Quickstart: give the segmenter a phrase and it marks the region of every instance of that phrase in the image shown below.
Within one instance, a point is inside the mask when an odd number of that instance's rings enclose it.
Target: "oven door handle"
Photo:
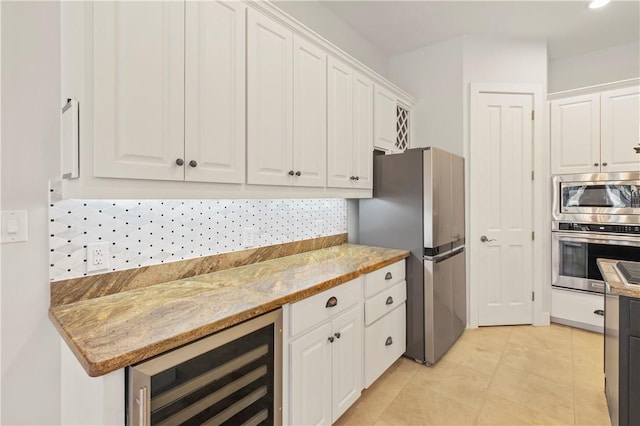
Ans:
[[[640,247],[640,239],[635,235],[624,236],[624,235],[603,234],[597,233],[590,234],[582,233],[572,233],[552,231],[552,237],[554,241],[562,241],[566,243],[587,243],[604,244]]]

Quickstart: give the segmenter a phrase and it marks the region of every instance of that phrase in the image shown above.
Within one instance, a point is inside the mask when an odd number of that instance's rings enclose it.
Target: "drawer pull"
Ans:
[[[385,280],[391,280],[393,277],[391,272],[387,272],[385,276]]]
[[[390,336],[386,339],[385,344],[385,346],[389,346],[393,344],[393,341],[391,336]]]
[[[332,343],[333,343],[335,339],[334,338],[333,336],[329,336],[328,339],[329,342]]]
[[[326,308],[329,308],[337,306],[338,301],[336,297],[330,297],[326,303]]]
[[[341,337],[341,333],[339,332],[337,332],[333,335],[338,339]]]
[[[600,309],[598,309],[593,312],[593,313],[600,316],[604,316],[604,310]]]
[[[394,303],[393,299],[390,295],[386,300],[385,304],[388,305],[390,305]]]

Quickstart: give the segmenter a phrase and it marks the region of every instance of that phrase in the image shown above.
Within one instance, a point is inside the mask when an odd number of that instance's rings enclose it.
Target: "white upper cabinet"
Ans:
[[[348,65],[329,57],[328,66],[328,171],[327,186],[343,188],[362,188],[367,189],[372,187],[373,123],[373,85],[371,81],[355,72]]]
[[[245,14],[246,6],[240,2],[205,1],[207,2],[186,2],[185,101],[185,180],[192,181],[240,183],[244,182],[245,168]]]
[[[640,171],[640,158],[632,148],[640,143],[640,86],[603,92],[601,96],[601,147],[602,171],[611,172]]]
[[[288,185],[293,182],[293,127],[292,123],[293,113],[293,34],[287,29],[256,11],[249,9],[247,16],[247,87],[248,93],[247,142],[247,182],[251,184]]]
[[[394,94],[380,86],[376,84],[374,95],[374,117],[375,125],[374,144],[375,148],[387,151],[392,151],[397,150],[395,146],[397,134],[396,128],[397,114],[397,102]]]
[[[288,185],[314,187],[324,187],[326,183],[326,52],[299,37],[295,36],[287,29],[258,12],[249,9],[248,19],[248,184]]]
[[[294,95],[293,124],[294,132],[293,155],[294,185],[305,186],[324,187],[326,183],[327,145],[327,56],[325,52],[312,44],[296,36],[294,40]]]
[[[184,168],[176,165],[176,159],[184,157],[184,4],[176,2],[96,2],[93,7],[93,67],[94,77],[93,110],[94,176],[126,178],[180,180],[184,179]]]
[[[600,155],[600,100],[599,93],[551,101],[551,148],[552,152],[551,161],[552,174],[590,173],[599,171]]]
[[[373,83],[367,78],[357,73],[353,73],[353,139],[353,164],[357,188],[373,188],[372,164],[373,160],[373,124],[374,120],[373,107]]]
[[[564,174],[639,171],[640,163],[633,149],[640,141],[640,90],[638,86],[550,101],[551,137],[551,174]]]
[[[244,182],[245,98],[245,7],[242,3],[210,1],[182,3],[174,2],[95,2],[93,15],[94,53],[94,129],[94,176],[142,179],[237,183]]]

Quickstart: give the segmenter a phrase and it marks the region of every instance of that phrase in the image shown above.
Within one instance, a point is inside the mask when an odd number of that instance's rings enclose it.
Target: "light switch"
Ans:
[[[27,210],[6,210],[1,212],[1,241],[2,243],[27,241]]]

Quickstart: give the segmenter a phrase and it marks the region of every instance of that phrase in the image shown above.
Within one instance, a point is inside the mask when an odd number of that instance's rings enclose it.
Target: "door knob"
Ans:
[[[494,239],[490,239],[483,235],[483,236],[480,237],[480,241],[484,243],[488,242],[497,241]]]

